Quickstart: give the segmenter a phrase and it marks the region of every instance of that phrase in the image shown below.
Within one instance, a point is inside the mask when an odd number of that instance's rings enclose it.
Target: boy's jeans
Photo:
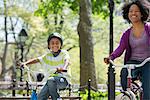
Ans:
[[[139,73],[141,77],[142,86],[144,94],[143,99],[144,100],[150,100],[150,63],[146,63],[143,67],[137,68],[133,70],[132,71],[132,77],[134,77],[135,78]],[[123,68],[121,71],[121,83],[123,90],[126,90],[127,86],[127,75],[128,73],[126,68]],[[136,61],[128,61],[127,64],[138,64],[142,62]]]
[[[52,77],[48,80],[47,81],[47,82],[42,89],[38,95],[38,100],[47,100],[50,95],[52,99],[53,100],[58,100],[56,99],[60,98],[60,96],[57,91],[60,89],[62,89],[66,88],[67,84],[68,86],[68,80],[67,82],[66,78],[61,77],[57,76],[53,77]]]

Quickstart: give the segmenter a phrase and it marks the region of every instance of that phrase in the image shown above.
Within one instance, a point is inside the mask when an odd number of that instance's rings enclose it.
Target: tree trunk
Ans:
[[[80,85],[81,89],[82,87],[87,85],[89,77],[91,80],[91,86],[95,88],[96,90],[97,88],[96,76],[95,69],[94,59],[93,50],[93,38],[91,34],[92,34],[92,30],[91,13],[91,0],[80,0],[80,10],[79,15],[80,17],[78,27],[79,40],[80,54]]]
[[[2,62],[1,60],[2,64],[2,71],[0,77],[2,79],[4,79],[6,68],[5,64],[6,66],[5,60],[6,62],[6,57],[8,45],[8,38],[7,34],[8,36],[7,29],[7,13],[6,0],[4,0],[4,8],[5,18],[4,22],[5,26],[4,24],[5,28],[5,43],[4,52],[2,58]]]

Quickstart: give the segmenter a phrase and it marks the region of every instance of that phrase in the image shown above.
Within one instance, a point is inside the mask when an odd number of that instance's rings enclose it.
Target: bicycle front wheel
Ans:
[[[122,93],[118,95],[117,95],[115,99],[116,100],[131,100],[130,95],[129,95],[126,93]]]
[[[120,98],[120,100],[131,100],[131,98],[129,94],[125,93],[123,93],[123,94]]]
[[[134,93],[131,91],[124,91],[124,92],[120,94],[120,97],[116,100],[136,100]]]

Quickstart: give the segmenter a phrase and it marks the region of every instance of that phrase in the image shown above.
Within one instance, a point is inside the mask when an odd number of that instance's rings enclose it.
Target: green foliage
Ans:
[[[39,6],[38,10],[36,12],[35,10],[35,15],[39,16],[43,16],[44,18],[48,17],[49,14],[61,14],[65,6],[67,6],[67,2],[66,1],[68,0],[64,1],[66,0],[46,0],[46,1],[41,3]]]
[[[108,93],[106,92],[97,92],[91,91],[90,90],[91,94],[90,97],[91,95],[92,100],[105,100],[107,97]],[[82,91],[80,94],[80,95],[82,98],[82,100],[87,100],[88,96],[88,90],[85,90],[84,94]]]
[[[91,0],[92,2],[92,13],[96,15],[100,15],[102,18],[106,18],[107,17],[109,13],[108,8],[108,2],[107,2],[104,0]]]
[[[46,1],[41,3],[39,6],[38,10],[35,11],[35,15],[39,16],[43,16],[45,18],[50,14],[64,14],[62,13],[64,9],[66,6],[71,9],[74,13],[78,14],[79,10],[79,1],[81,0],[46,0]],[[92,6],[92,12],[94,15],[98,15],[103,18],[105,18],[109,16],[108,1],[104,0],[91,0]],[[119,0],[114,0],[118,3],[120,3]]]
[[[46,43],[49,33],[50,32],[54,31],[54,27],[55,27],[52,23],[52,21],[54,21],[53,17],[55,17],[51,13],[55,12],[52,10],[56,8],[61,10],[57,11],[59,13],[64,9],[63,7],[69,8],[67,7],[69,7],[73,10],[74,10],[78,11],[79,7],[78,6],[79,0],[43,0],[47,2],[42,2],[39,7],[40,9],[37,10],[37,13],[39,10],[39,14],[46,14],[43,16],[47,16],[48,13],[50,17],[48,20],[50,23],[49,25],[48,23],[49,29],[43,26],[44,22],[44,21],[41,17],[37,17],[33,16],[33,13],[24,10],[16,6],[15,8],[15,6],[8,10],[10,16],[15,16],[16,13],[19,16],[24,17],[23,19],[28,23],[30,23],[30,28],[29,35],[35,34],[36,36],[27,58],[28,59],[42,55],[47,49],[47,43]],[[92,0],[92,5],[98,8],[93,8],[95,13],[92,17],[93,27],[92,31],[93,41],[95,45],[94,48],[94,55],[96,70],[97,79],[98,83],[106,83],[107,81],[107,77],[108,65],[107,65],[103,62],[103,58],[108,56],[109,54],[109,18],[104,19],[103,20],[101,16],[105,16],[105,12],[104,11],[104,15],[97,15],[95,14],[100,14],[100,11],[104,10],[108,10],[108,2],[105,0]],[[78,39],[78,35],[76,30],[78,22],[78,15],[71,12],[70,12],[64,16],[64,25],[62,29],[62,34],[64,37],[64,45],[63,49],[67,49],[74,46],[74,45],[77,46],[69,51],[71,58],[71,63],[70,67],[72,79],[71,81],[75,84],[79,84],[79,74],[80,70],[79,66],[80,62],[79,59],[80,54],[78,46]],[[122,31],[126,28],[128,24],[126,24],[120,16],[114,16],[114,49],[116,48],[119,42]],[[119,74],[120,69],[116,68],[116,74],[117,82],[119,79]],[[11,62],[9,59],[13,58],[13,51],[7,56],[12,56],[7,58],[8,61]],[[34,68],[38,67],[39,69],[42,68],[40,65],[34,65],[36,66],[32,68]],[[115,2],[119,3],[119,0],[115,0]],[[122,57],[118,60],[122,62]],[[1,55],[3,51],[2,49],[4,48],[1,48]],[[48,33],[47,31],[48,29],[49,31]]]
[[[104,19],[106,19],[109,15],[109,5],[108,7],[109,3],[109,0],[91,0],[92,4],[92,13],[95,15],[100,15],[98,16]],[[114,6],[118,5],[119,3],[120,5],[120,0],[114,0],[115,5]]]
[[[108,92],[104,92],[96,91],[98,92],[92,91],[90,91],[91,96],[90,94],[91,98],[91,100],[107,100],[108,98]],[[80,95],[82,98],[82,100],[87,100],[88,96],[88,90],[86,88],[85,92],[81,92]],[[116,92],[115,94],[116,96],[120,94],[122,92]]]
[[[79,11],[79,1],[81,0],[68,0],[68,2],[67,3],[71,6],[69,8],[76,13]]]
[[[38,34],[40,35],[44,33],[45,33],[46,29],[47,30],[43,24],[41,23],[43,23],[43,19],[39,17],[33,15],[33,12],[31,12],[23,8],[16,5],[13,6],[9,8],[8,9],[8,16],[9,16],[13,19],[13,23],[15,23],[14,19],[18,20],[18,23],[17,21],[15,22],[20,24],[20,20],[22,21],[29,26],[30,26],[30,31],[29,29],[28,34],[31,36],[35,36],[33,35]]]

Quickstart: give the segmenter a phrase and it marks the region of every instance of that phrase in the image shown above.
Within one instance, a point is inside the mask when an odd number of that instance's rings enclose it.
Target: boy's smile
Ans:
[[[61,47],[61,43],[59,39],[54,37],[55,38],[53,38],[49,41],[49,45],[48,45],[50,49],[54,52],[58,52],[58,49],[59,51]]]

